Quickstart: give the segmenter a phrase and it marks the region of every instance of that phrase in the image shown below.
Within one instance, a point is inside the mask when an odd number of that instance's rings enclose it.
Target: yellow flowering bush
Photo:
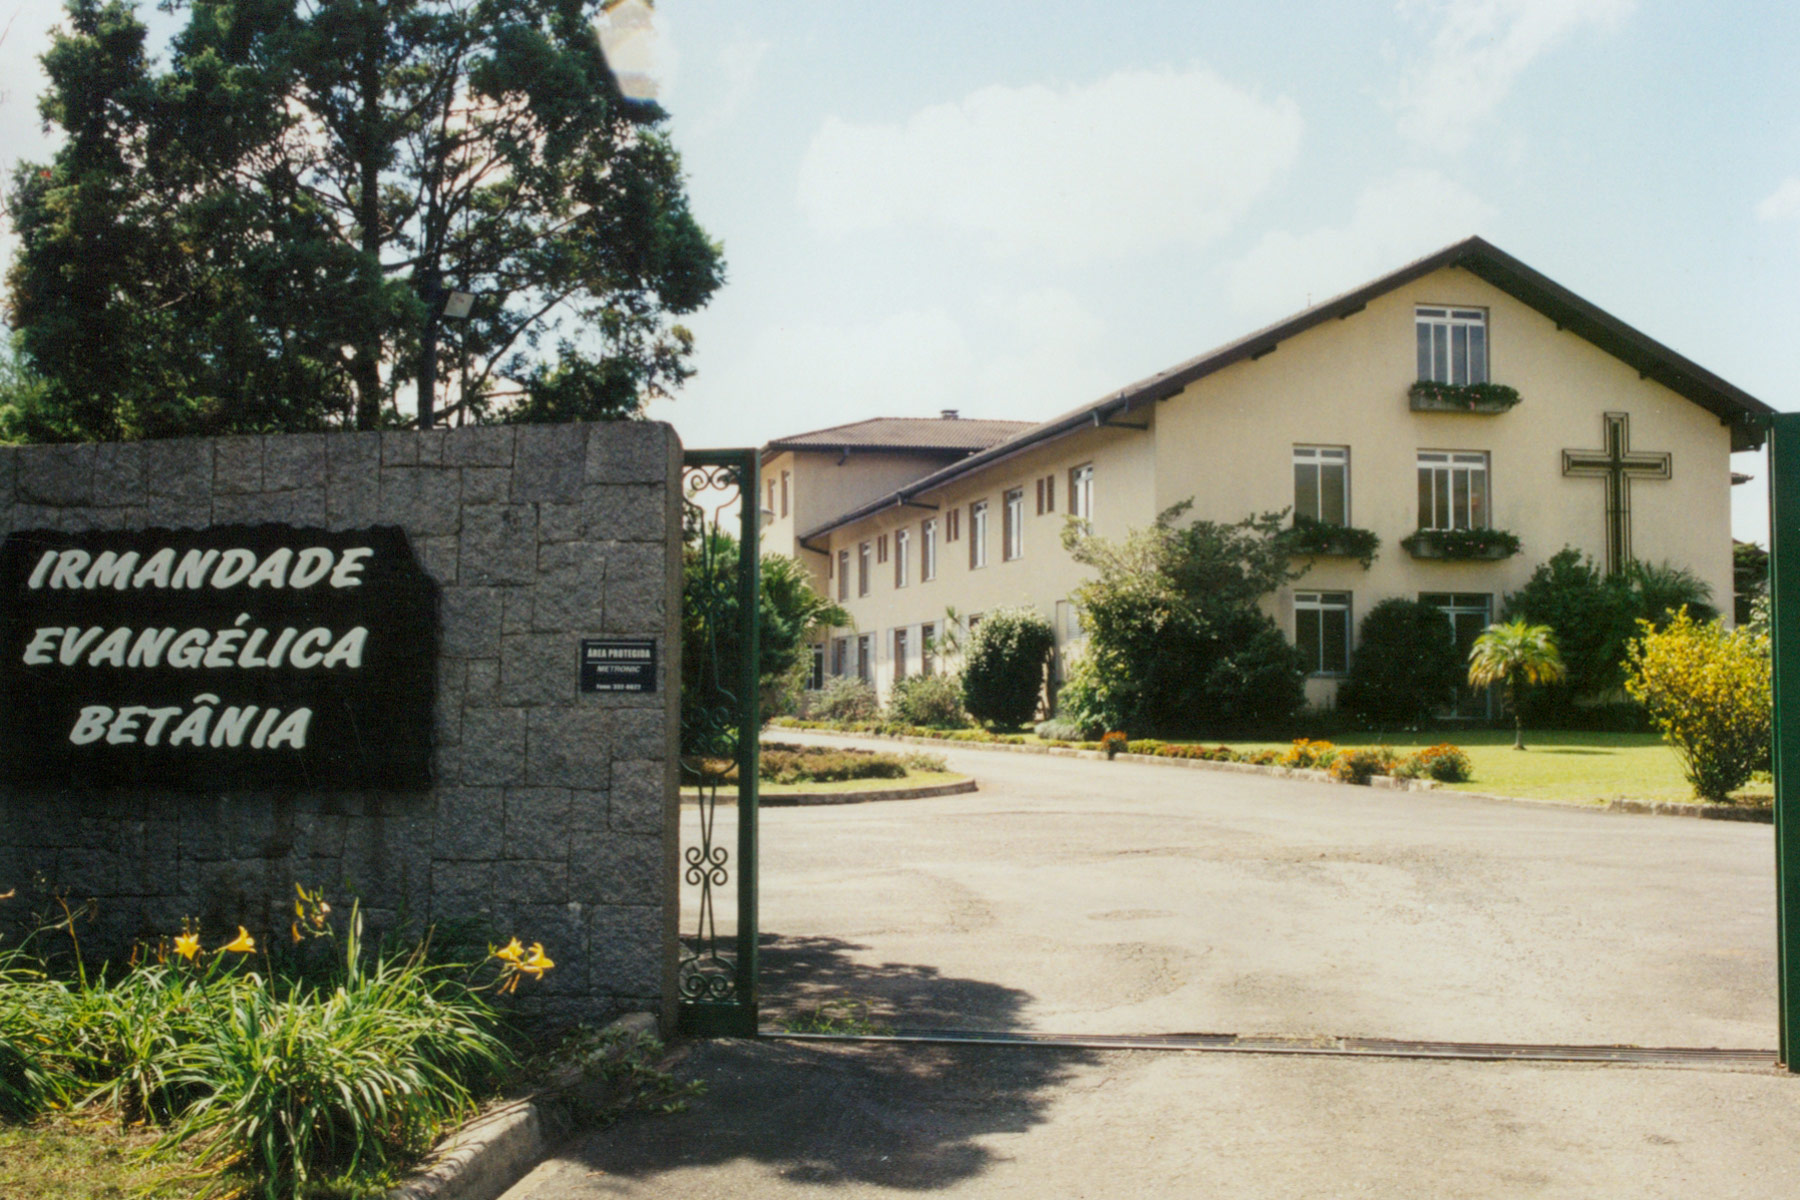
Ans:
[[[1770,755],[1772,715],[1772,682],[1768,635],[1747,629],[1727,630],[1718,622],[1695,622],[1684,607],[1660,632],[1641,620],[1642,636],[1628,649],[1626,688],[1631,695],[1645,706],[1654,724],[1677,753],[1697,796],[1723,803],[1757,771],[1767,769]]]

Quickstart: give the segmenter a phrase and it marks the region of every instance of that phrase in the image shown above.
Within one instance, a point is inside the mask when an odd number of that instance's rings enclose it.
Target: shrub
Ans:
[[[1698,623],[1684,609],[1660,632],[1644,622],[1642,638],[1629,650],[1626,686],[1631,695],[1646,706],[1652,720],[1681,759],[1686,776],[1699,797],[1723,803],[1757,771],[1769,769],[1772,701],[1768,638],[1746,630],[1726,631],[1718,622]]]
[[[1333,777],[1344,782],[1360,785],[1367,785],[1373,776],[1391,774],[1397,762],[1397,755],[1389,746],[1364,747],[1342,751],[1333,760],[1329,769]]]
[[[1054,629],[1043,615],[1030,608],[1000,608],[987,613],[970,639],[962,676],[963,706],[976,720],[1015,727],[1030,722],[1037,712],[1044,687],[1046,668],[1055,645]]]
[[[1280,766],[1298,769],[1324,769],[1338,755],[1338,749],[1329,741],[1302,739],[1295,740],[1287,751],[1278,760]]]
[[[1397,598],[1382,601],[1371,608],[1360,623],[1358,645],[1349,675],[1338,695],[1338,704],[1352,714],[1381,727],[1416,727],[1453,700],[1464,667],[1449,624],[1440,610],[1419,602]]]
[[[1126,752],[1136,755],[1155,755],[1163,749],[1166,743],[1156,739],[1132,739],[1127,742]]]
[[[854,676],[841,676],[828,680],[812,706],[812,710],[819,718],[829,721],[868,721],[876,718],[879,708],[877,695],[872,685]]]
[[[1224,641],[1227,648],[1208,671],[1201,693],[1201,719],[1206,725],[1245,729],[1277,728],[1289,722],[1304,701],[1305,664],[1300,651],[1287,641],[1273,621],[1259,613],[1239,613],[1226,625]]]
[[[1439,744],[1421,750],[1404,758],[1395,767],[1392,773],[1401,778],[1427,778],[1446,783],[1466,782],[1473,776],[1472,764],[1465,751],[1451,744]]]
[[[967,717],[963,710],[961,681],[957,675],[916,675],[897,681],[891,689],[888,710],[893,719],[913,726],[943,728],[955,728],[967,725]]]
[[[1104,734],[1100,741],[1101,748],[1109,760],[1114,758],[1117,754],[1123,751],[1128,751],[1129,744],[1127,736],[1123,731],[1111,731]]]
[[[905,777],[906,763],[898,756],[859,749],[803,746],[769,742],[762,747],[759,755],[758,772],[760,780],[783,785],[810,782],[833,782],[860,779],[889,779]]]
[[[1087,729],[1081,725],[1062,717],[1058,717],[1039,723],[1034,729],[1035,735],[1046,741],[1056,741],[1079,742],[1087,740]]]
[[[1077,728],[1082,740],[1097,740],[1105,730],[1122,727],[1125,722],[1125,713],[1119,690],[1105,682],[1092,655],[1082,653],[1073,656],[1068,666],[1066,677],[1057,694],[1057,719]]]

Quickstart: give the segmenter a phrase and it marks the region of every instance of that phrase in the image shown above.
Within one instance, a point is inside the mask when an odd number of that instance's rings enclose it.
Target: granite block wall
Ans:
[[[428,792],[161,792],[0,787],[0,892],[18,891],[0,907],[0,924],[16,924],[59,894],[94,907],[83,937],[93,952],[116,952],[136,938],[170,934],[191,918],[213,939],[244,925],[262,937],[286,934],[295,882],[325,888],[341,911],[354,896],[375,925],[453,925],[475,935],[541,941],[558,965],[527,998],[537,1008],[574,1019],[644,1009],[672,1022],[675,990],[681,445],[667,424],[636,422],[0,448],[0,537],[16,530],[183,528],[271,522],[336,530],[398,524],[440,593],[432,784]],[[579,640],[603,635],[657,640],[659,680],[655,694],[582,694],[577,687]]]

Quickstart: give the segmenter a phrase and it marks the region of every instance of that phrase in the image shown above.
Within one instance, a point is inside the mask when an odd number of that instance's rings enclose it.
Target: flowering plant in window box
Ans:
[[[1420,379],[1409,387],[1410,410],[1432,412],[1464,412],[1484,414],[1495,414],[1507,412],[1520,401],[1519,392],[1508,386],[1490,383],[1454,384]]]
[[[1373,531],[1347,526],[1335,525],[1296,514],[1293,526],[1281,532],[1280,537],[1289,554],[1296,556],[1319,556],[1348,557],[1359,559],[1365,569],[1369,568],[1380,546],[1380,539]]]
[[[1490,529],[1420,529],[1400,542],[1413,557],[1422,559],[1499,560],[1508,558],[1520,552],[1522,543],[1515,534],[1504,530]]]

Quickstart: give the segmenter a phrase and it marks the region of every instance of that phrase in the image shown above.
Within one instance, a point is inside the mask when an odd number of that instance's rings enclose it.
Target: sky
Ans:
[[[1759,0],[1720,6],[1662,0],[1338,0],[1334,3],[988,0],[909,4],[816,0],[659,0],[653,40],[632,65],[655,79],[700,223],[725,246],[729,282],[706,309],[684,320],[697,337],[696,377],[650,415],[673,422],[687,445],[742,445],[871,416],[937,414],[1042,420],[1475,233],[1780,410],[1800,408],[1800,5]],[[58,11],[52,0],[0,0],[0,162],[49,153],[31,105],[41,79],[34,64]],[[1766,541],[1766,466],[1756,454],[1734,461],[1757,480],[1734,490],[1734,533]]]

